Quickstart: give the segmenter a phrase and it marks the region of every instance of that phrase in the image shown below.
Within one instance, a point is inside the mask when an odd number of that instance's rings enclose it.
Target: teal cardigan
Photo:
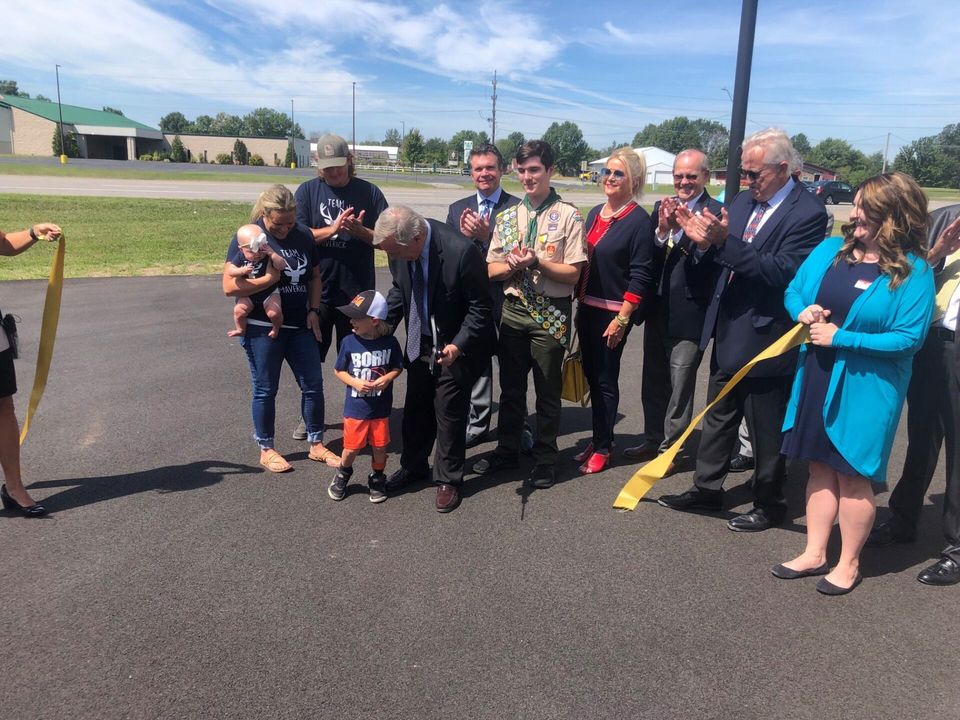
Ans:
[[[935,297],[933,273],[924,259],[909,255],[912,271],[898,288],[890,289],[888,276],[880,275],[854,302],[842,326],[834,335],[832,345],[837,351],[823,410],[824,425],[827,435],[840,453],[858,473],[876,483],[885,483],[886,469],[911,374],[913,356],[922,345],[932,318]],[[802,310],[814,303],[822,281],[842,245],[842,238],[831,237],[824,240],[806,259],[785,292],[785,308],[795,321]],[[783,425],[784,432],[793,427],[803,379],[804,362],[807,349],[806,344],[801,348],[797,371]]]

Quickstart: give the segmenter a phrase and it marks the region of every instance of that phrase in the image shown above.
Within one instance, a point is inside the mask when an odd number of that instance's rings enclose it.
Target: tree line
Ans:
[[[292,122],[290,116],[270,108],[260,107],[241,117],[236,115],[221,112],[214,116],[200,115],[193,120],[189,120],[180,112],[170,112],[161,118],[159,125],[161,131],[168,134],[190,134],[247,137],[293,137],[303,139],[305,136],[299,124]]]

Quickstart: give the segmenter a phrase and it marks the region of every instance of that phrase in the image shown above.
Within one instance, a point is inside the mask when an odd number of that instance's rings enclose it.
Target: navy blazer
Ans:
[[[728,212],[729,237],[723,246],[710,248],[701,260],[714,262],[721,267],[706,315],[700,346],[704,350],[710,339],[714,338],[713,364],[726,374],[733,374],[794,325],[783,304],[784,291],[807,256],[823,240],[827,217],[824,204],[797,182],[792,190],[749,244],[741,239],[756,204],[748,190],[740,193],[733,199]],[[796,369],[797,354],[795,350],[780,357],[763,362],[750,373],[752,377],[792,375]]]
[[[471,385],[486,364],[494,348],[494,332],[492,316],[492,307],[486,263],[473,243],[437,220],[428,219],[431,231],[427,292],[428,311],[436,323],[439,349],[451,343],[460,348],[461,356],[449,368],[458,384]],[[409,318],[411,283],[408,260],[391,260],[389,264],[394,281],[387,297],[388,309],[387,322],[396,328],[402,318]],[[424,324],[424,330],[428,332],[429,324]]]
[[[671,249],[665,245],[655,248],[656,270],[659,281],[656,300],[653,304],[664,328],[666,337],[699,341],[702,335],[705,317],[721,266],[711,262],[695,262],[695,244],[682,232]],[[695,205],[695,211],[708,210],[719,218],[723,206],[705,190]],[[655,227],[659,221],[660,200],[653,207],[652,217]]]
[[[477,193],[475,192],[469,196],[453,203],[449,207],[446,223],[459,233],[460,218],[464,210],[468,208],[477,212]],[[499,324],[504,300],[503,281],[490,281],[494,318],[497,327]],[[501,188],[501,194],[491,213],[490,223],[492,230],[497,213],[520,203],[521,199],[508,193]],[[473,239],[485,263],[489,241],[485,243]]]

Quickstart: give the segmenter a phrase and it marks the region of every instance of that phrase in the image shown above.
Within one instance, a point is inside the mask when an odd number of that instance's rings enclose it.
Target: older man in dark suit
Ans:
[[[520,199],[504,191],[500,185],[504,167],[503,158],[498,148],[490,143],[474,146],[469,155],[469,165],[476,192],[450,205],[446,223],[472,240],[485,259],[493,232],[494,220],[500,211],[519,203]],[[466,442],[467,449],[476,446],[485,440],[490,427],[493,397],[492,360],[488,360],[487,366],[472,388]],[[491,290],[494,307],[494,322],[498,327],[504,297],[502,282],[491,282]]]
[[[742,174],[748,179],[750,191],[738,194],[719,218],[707,210],[700,217],[681,207],[676,214],[686,234],[696,243],[701,262],[717,263],[720,271],[706,315],[700,346],[705,348],[712,336],[714,340],[708,396],[711,401],[739,369],[794,325],[783,305],[784,291],[805,258],[822,239],[827,216],[823,204],[790,176],[799,159],[787,135],[771,128],[748,137],[742,145]],[[665,495],[658,502],[674,510],[722,509],[724,482],[742,416],[746,418],[755,453],[754,506],[748,513],[732,518],[727,526],[734,531],[757,532],[782,523],[787,511],[781,488],[785,475],[785,461],[780,452],[782,440],[781,427],[797,358],[795,351],[759,364],[704,418],[693,488],[679,495]]]
[[[704,189],[710,173],[707,158],[700,150],[690,149],[677,154],[672,173],[676,195],[654,203],[653,214],[658,223],[655,236],[659,282],[645,323],[641,398],[645,425],[644,439],[641,444],[624,450],[624,456],[637,460],[649,460],[668,448],[691,423],[697,372],[704,352],[699,346],[707,309],[720,267],[714,263],[696,261],[696,247],[676,221],[676,210],[682,204],[695,214],[708,210],[719,217],[723,206]]]
[[[441,222],[425,219],[406,206],[394,206],[380,215],[374,230],[374,245],[384,250],[390,258],[393,284],[389,292],[387,322],[396,327],[402,318],[406,319],[405,361],[408,372],[402,431],[401,468],[387,480],[387,492],[394,492],[415,481],[428,479],[429,457],[436,441],[434,479],[437,484],[436,510],[447,513],[459,505],[465,453],[465,435],[471,387],[488,362],[493,346],[492,300],[484,261],[474,244]]]
[[[924,344],[913,360],[913,370],[907,395],[907,449],[901,476],[889,499],[890,519],[874,528],[866,544],[875,547],[914,541],[925,495],[937,466],[941,446],[945,444],[946,481],[942,519],[943,530],[947,543],[938,560],[920,573],[917,578],[921,583],[940,586],[960,583],[960,424],[960,346],[957,339],[958,319],[960,312],[960,241],[960,203],[933,211],[928,235],[932,245],[927,260],[935,270],[937,294],[935,314]]]

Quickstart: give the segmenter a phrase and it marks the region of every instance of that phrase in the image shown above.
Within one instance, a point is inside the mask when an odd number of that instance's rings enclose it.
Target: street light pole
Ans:
[[[741,145],[744,137],[755,32],[758,0],[743,0],[742,5],[740,30],[730,131],[728,154],[727,179],[725,189],[725,201],[728,206],[739,190],[740,174]]]
[[[356,155],[356,106],[355,102],[356,96],[356,83],[355,80],[352,84],[352,150],[354,155]]]
[[[60,65],[56,63],[55,68],[58,100],[59,120],[59,130],[61,142],[61,149],[60,160],[61,164],[66,164],[66,151],[64,134],[61,97],[59,81],[59,69]]]

